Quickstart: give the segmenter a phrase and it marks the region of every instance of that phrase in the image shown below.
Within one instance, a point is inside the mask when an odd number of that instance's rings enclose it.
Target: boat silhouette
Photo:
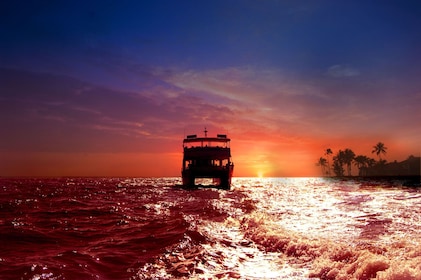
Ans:
[[[204,137],[197,137],[197,135],[187,135],[183,142],[182,182],[184,187],[189,188],[193,188],[197,187],[196,180],[198,178],[209,178],[213,179],[213,183],[212,187],[229,190],[231,186],[231,181],[234,165],[231,159],[230,139],[228,138],[226,134],[219,134],[215,137],[208,137],[206,127],[204,131],[205,135]]]

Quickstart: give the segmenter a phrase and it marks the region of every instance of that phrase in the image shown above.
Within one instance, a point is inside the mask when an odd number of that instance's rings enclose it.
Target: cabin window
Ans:
[[[222,162],[222,166],[227,166],[229,164],[229,160],[227,159],[223,159],[225,160],[222,160],[221,164]]]
[[[186,169],[192,165],[192,160],[186,160],[188,161],[184,161],[184,168]]]

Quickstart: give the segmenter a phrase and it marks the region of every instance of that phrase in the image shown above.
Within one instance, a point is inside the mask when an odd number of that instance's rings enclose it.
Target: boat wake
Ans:
[[[375,209],[363,209],[364,215],[359,214],[358,209],[374,203],[378,196],[371,190],[361,190],[365,187],[346,183],[347,185],[334,186],[345,193],[346,201],[331,197],[329,202],[319,203],[320,209],[307,209],[308,205],[301,202],[302,208],[299,212],[316,211],[327,212],[333,211],[344,219],[319,220],[313,222],[319,224],[313,228],[304,225],[305,230],[297,230],[296,226],[282,226],[281,218],[291,223],[291,215],[295,215],[297,223],[302,223],[303,217],[296,216],[294,203],[285,204],[290,198],[284,197],[278,211],[266,205],[271,194],[264,188],[254,188],[251,195],[249,189],[240,185],[232,192],[219,192],[219,198],[212,201],[212,209],[222,214],[227,218],[217,221],[210,221],[202,218],[207,216],[194,217],[194,234],[188,233],[183,241],[160,257],[153,264],[143,268],[138,276],[144,280],[152,274],[148,269],[155,268],[153,276],[158,278],[237,279],[387,279],[421,279],[421,265],[420,228],[414,228],[413,238],[408,238],[408,234],[401,234],[395,224],[396,220],[385,218],[378,201]],[[393,197],[393,201],[387,200],[388,205],[397,201],[405,202],[394,211],[403,211],[413,199],[420,199],[418,194],[397,195],[396,189],[376,189],[381,192],[380,196]],[[335,232],[326,234],[326,230],[338,230],[342,226],[342,230],[334,237]],[[337,211],[347,211],[354,209],[357,213],[337,213]],[[323,195],[315,193],[313,199],[321,199]],[[325,218],[331,213],[326,213],[316,218]],[[307,212],[305,221],[311,215]],[[312,199],[307,192],[307,200]],[[296,199],[301,196],[298,191]],[[372,210],[380,212],[371,214]],[[261,198],[266,196],[264,203]]]

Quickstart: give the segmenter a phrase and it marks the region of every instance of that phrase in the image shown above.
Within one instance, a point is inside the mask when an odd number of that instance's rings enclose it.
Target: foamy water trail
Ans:
[[[211,211],[205,215],[200,211],[186,215],[191,231],[195,233],[194,238],[188,237],[172,248],[151,265],[147,265],[140,270],[137,277],[141,279],[153,278],[168,279],[176,278],[182,279],[306,279],[308,271],[305,267],[293,266],[286,262],[281,252],[270,252],[246,236],[243,224],[245,217],[250,217],[255,210],[255,202],[248,197],[247,192],[236,190],[230,192],[210,189],[198,190],[185,192],[187,197],[195,196],[206,197],[206,201],[210,203]]]
[[[198,190],[192,192],[210,202],[209,207],[213,209],[205,215],[200,211],[186,216],[193,230],[200,238],[180,242],[180,246],[170,251],[154,266],[160,268],[159,273],[145,273],[167,279],[171,278],[190,279],[370,279],[421,279],[421,255],[420,242],[421,238],[420,215],[421,194],[419,189],[410,189],[397,185],[372,182],[329,180],[314,178],[261,179],[235,178],[232,192],[213,190]],[[219,213],[218,219],[212,219],[211,213]]]

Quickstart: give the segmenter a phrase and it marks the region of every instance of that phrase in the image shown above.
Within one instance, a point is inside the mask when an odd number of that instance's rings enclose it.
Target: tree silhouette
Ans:
[[[330,155],[334,153],[332,151],[329,147],[327,150],[326,148],[325,154],[327,159],[328,175],[329,176],[331,176],[331,169],[329,159]]]
[[[359,155],[354,158],[354,163],[357,167],[358,169],[362,169],[361,168],[366,166],[367,164],[367,157],[363,155]]]
[[[374,165],[375,164],[375,160],[364,155],[359,155],[354,158],[354,163],[357,167],[359,170],[359,174],[360,176],[364,174],[363,170],[364,170],[368,167],[370,167]]]
[[[326,174],[325,170],[327,165],[327,160],[325,158],[321,157],[320,157],[316,165],[319,166],[321,166],[322,175],[324,176]]]
[[[347,170],[348,176],[351,176],[351,166],[353,161],[355,157],[355,153],[350,149],[347,148],[343,153],[343,164],[344,162],[347,166]]]
[[[337,154],[333,157],[334,162],[333,166],[334,168],[334,172],[336,176],[343,176],[345,175],[345,171],[343,167],[344,164],[348,165],[347,166],[347,175],[351,177],[351,167],[354,157],[355,159],[355,154],[352,150],[347,148],[343,151],[344,150],[339,150]]]
[[[382,161],[381,154],[386,154],[387,147],[385,147],[384,143],[380,142],[378,142],[374,147],[373,145],[373,149],[372,153],[376,153],[379,158],[379,162],[381,162]]]
[[[333,157],[334,162],[333,165],[333,170],[336,176],[344,176],[344,169],[343,167],[345,155],[344,152],[345,151],[339,150],[337,154]]]

